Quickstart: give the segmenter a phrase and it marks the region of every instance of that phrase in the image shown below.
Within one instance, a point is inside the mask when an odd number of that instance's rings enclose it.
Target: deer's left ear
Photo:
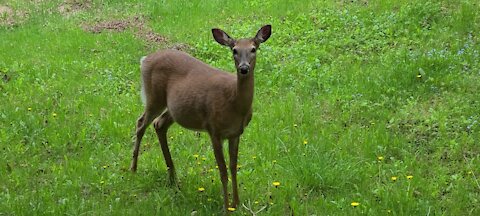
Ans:
[[[254,39],[255,43],[258,44],[265,42],[270,36],[271,34],[271,25],[265,25],[258,31]]]

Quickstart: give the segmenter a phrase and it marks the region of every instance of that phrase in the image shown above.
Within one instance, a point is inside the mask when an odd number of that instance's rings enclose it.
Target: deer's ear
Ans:
[[[264,42],[270,37],[271,33],[271,25],[265,25],[258,31],[254,39],[255,43],[259,44]]]
[[[234,46],[235,40],[233,39],[227,34],[222,30],[220,29],[215,28],[211,30],[214,38],[218,43],[222,45],[231,47],[232,48]]]

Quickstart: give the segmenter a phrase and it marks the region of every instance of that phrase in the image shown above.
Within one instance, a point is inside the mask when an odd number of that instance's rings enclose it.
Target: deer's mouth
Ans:
[[[244,70],[240,69],[239,72],[240,74],[244,75],[248,74],[249,71],[248,70]]]

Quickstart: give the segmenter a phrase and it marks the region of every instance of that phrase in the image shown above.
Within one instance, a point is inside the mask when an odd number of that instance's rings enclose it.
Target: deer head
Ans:
[[[256,58],[256,52],[259,47],[260,43],[264,42],[270,37],[271,33],[271,25],[265,25],[258,31],[255,37],[246,39],[242,39],[236,40],[232,38],[221,29],[212,29],[212,33],[214,38],[219,44],[230,47],[232,51],[233,57],[235,61],[235,65],[238,75],[245,76],[252,72],[255,66]]]

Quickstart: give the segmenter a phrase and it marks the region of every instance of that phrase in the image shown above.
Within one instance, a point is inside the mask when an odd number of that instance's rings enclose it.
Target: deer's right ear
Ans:
[[[235,40],[233,39],[227,34],[222,30],[220,29],[215,28],[211,30],[214,38],[219,44],[230,47],[231,48],[234,46]]]

